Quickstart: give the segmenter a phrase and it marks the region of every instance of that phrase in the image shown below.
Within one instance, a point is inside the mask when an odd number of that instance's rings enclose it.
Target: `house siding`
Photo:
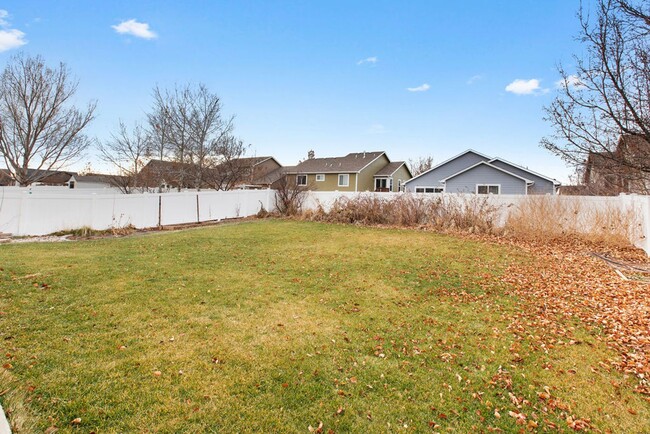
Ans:
[[[383,154],[370,164],[363,169],[359,174],[359,181],[357,187],[357,191],[361,192],[366,191],[374,191],[374,175],[380,170],[390,163],[389,158],[384,154]]]
[[[252,175],[251,176],[251,181],[256,178],[265,176],[271,172],[278,169],[282,166],[273,159],[272,158],[254,166]]]
[[[405,165],[403,165],[392,175],[393,181],[393,187],[392,191],[395,192],[399,192],[399,187],[398,182],[401,178],[403,184],[411,178],[411,177]]]
[[[445,192],[450,193],[475,193],[477,184],[496,184],[500,185],[500,194],[516,194],[523,195],[527,194],[526,187],[526,181],[503,172],[497,169],[484,165],[480,165],[446,181]]]
[[[349,187],[338,187],[338,173],[325,173],[325,181],[316,182],[316,174],[307,174],[307,187],[309,190],[320,191],[351,191],[351,192],[355,191],[356,173],[349,173]],[[289,175],[293,177],[297,175]],[[340,173],[345,175],[345,172]]]
[[[406,184],[406,191],[415,192],[416,187],[442,187],[445,185],[440,181],[445,178],[461,171],[473,165],[482,161],[488,161],[489,159],[473,152],[469,152],[448,162],[441,166],[434,169],[418,178],[414,179],[410,182]]]
[[[532,181],[534,181],[533,185],[529,186],[528,190],[528,194],[555,194],[556,189],[553,182],[521,169],[499,160],[496,160],[490,163],[490,164]]]

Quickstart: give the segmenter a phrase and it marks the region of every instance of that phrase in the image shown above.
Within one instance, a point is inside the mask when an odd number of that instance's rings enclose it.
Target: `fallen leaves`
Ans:
[[[620,354],[621,360],[600,362],[600,368],[609,370],[613,367],[627,374],[633,374],[638,378],[637,392],[650,396],[650,300],[647,283],[631,280],[621,280],[609,267],[589,254],[596,246],[569,240],[543,243],[512,241],[538,259],[529,262],[512,265],[501,279],[520,300],[525,309],[513,317],[509,329],[519,336],[528,336],[532,330],[542,330],[539,336],[535,336],[535,343],[544,352],[560,346],[587,344],[573,338],[571,330],[565,325],[568,319],[579,318],[588,326],[604,331],[604,341]],[[639,263],[647,263],[648,259],[643,252],[631,248],[610,251],[609,256],[621,256]],[[576,369],[569,369],[566,373],[575,374]]]

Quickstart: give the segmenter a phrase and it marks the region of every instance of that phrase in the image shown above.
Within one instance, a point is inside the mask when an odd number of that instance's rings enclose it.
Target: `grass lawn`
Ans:
[[[463,432],[570,431],[581,427],[614,432],[650,432],[650,404],[632,390],[632,381],[616,371],[594,370],[600,361],[616,357],[597,336],[577,323],[570,325],[581,343],[542,350],[533,345],[538,329],[515,334],[507,327],[523,306],[498,278],[513,261],[533,261],[513,248],[482,243],[432,233],[271,220],[266,220],[138,237],[51,244],[0,245],[0,385],[0,400],[17,432],[42,432],[53,426],[60,432],[310,432],[379,432],[412,431]]]

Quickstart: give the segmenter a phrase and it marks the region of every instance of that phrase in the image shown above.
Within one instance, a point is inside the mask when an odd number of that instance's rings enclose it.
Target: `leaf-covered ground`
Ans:
[[[518,432],[650,432],[650,404],[644,392],[647,363],[648,313],[643,284],[624,282],[606,266],[587,256],[588,247],[572,245],[511,244],[415,231],[268,220],[149,236],[68,243],[0,246],[0,343],[1,347],[0,400],[17,432]]]
[[[613,249],[607,246],[567,240],[544,243],[525,243],[520,241],[515,243],[527,252],[543,261],[543,265],[528,263],[511,265],[503,277],[515,295],[528,304],[531,308],[521,312],[513,322],[511,329],[525,335],[526,328],[544,329],[545,333],[539,337],[541,347],[575,344],[570,328],[562,327],[574,317],[590,327],[595,336],[616,350],[619,357],[599,366],[592,366],[593,370],[616,368],[637,378],[636,391],[650,397],[650,284],[646,275],[626,280],[619,275],[605,262],[590,254],[606,251],[606,255],[635,264],[647,265],[649,259],[642,251],[635,249]]]

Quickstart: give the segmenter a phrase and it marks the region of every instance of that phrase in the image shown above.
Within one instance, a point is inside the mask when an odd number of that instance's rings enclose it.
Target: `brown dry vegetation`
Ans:
[[[497,220],[499,216],[499,208],[490,204],[486,198],[476,196],[463,200],[457,200],[451,196],[424,197],[415,195],[405,194],[388,199],[375,195],[360,195],[353,198],[343,197],[336,200],[327,212],[321,207],[314,211],[305,211],[302,217],[308,220],[335,223],[354,223],[366,225],[383,225],[403,227],[426,227],[441,231],[467,231],[475,233],[492,233],[497,230]]]
[[[496,225],[502,210],[492,205],[484,198],[472,198],[464,203],[443,197],[428,198],[412,195],[401,195],[394,199],[386,200],[371,196],[359,196],[353,199],[343,198],[336,201],[328,213],[321,209],[303,214],[305,219],[329,222],[414,227],[458,234],[495,243],[513,245],[531,254],[536,260],[511,266],[502,279],[527,308],[512,318],[510,328],[521,341],[534,350],[543,351],[559,346],[581,345],[580,340],[574,336],[570,321],[579,320],[592,329],[595,336],[617,351],[621,358],[589,367],[595,376],[601,370],[617,369],[637,378],[636,391],[650,396],[650,285],[644,280],[624,280],[603,261],[592,256],[593,251],[641,264],[648,264],[648,257],[644,252],[631,246],[630,240],[639,239],[641,226],[634,209],[603,208],[594,209],[575,201],[562,201],[555,197],[531,196],[510,212],[503,228]]]
[[[524,201],[517,205],[513,211],[509,214],[504,229],[505,233],[520,239],[554,239],[571,237],[618,246],[630,246],[630,240],[641,239],[641,223],[633,207],[622,209],[610,205],[600,208],[590,207],[588,203],[573,198],[546,196],[528,196]]]

